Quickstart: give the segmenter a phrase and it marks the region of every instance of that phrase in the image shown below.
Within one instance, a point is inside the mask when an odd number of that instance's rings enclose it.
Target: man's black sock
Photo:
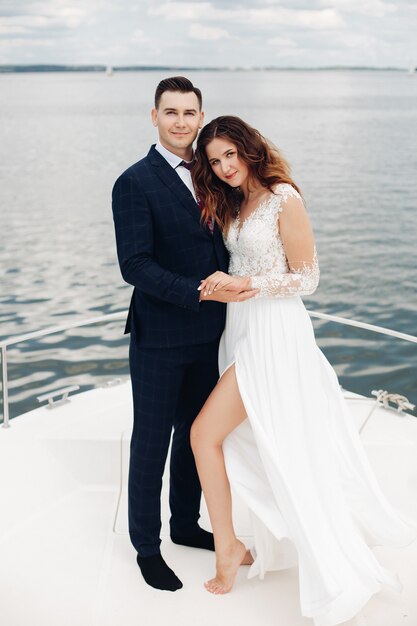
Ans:
[[[137,556],[137,561],[143,577],[147,584],[157,589],[171,591],[175,591],[182,588],[183,584],[175,574],[168,566],[160,554],[145,557]]]
[[[213,534],[201,528],[198,528],[198,532],[196,534],[184,536],[171,535],[171,539],[175,544],[184,545],[190,547],[205,549],[213,551],[215,550],[214,543],[214,539]]]

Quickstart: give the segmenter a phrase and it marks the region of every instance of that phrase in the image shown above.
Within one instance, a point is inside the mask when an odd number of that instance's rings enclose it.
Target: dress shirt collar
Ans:
[[[183,160],[182,158],[176,155],[168,150],[158,141],[155,146],[155,148],[165,159],[169,164],[174,169],[179,166],[179,165]]]

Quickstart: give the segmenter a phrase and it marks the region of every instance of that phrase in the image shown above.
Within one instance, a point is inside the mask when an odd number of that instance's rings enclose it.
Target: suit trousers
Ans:
[[[196,533],[201,499],[201,488],[190,443],[190,429],[192,424],[218,380],[218,349],[220,337],[211,342],[197,345],[168,348],[142,348],[136,342],[134,332],[131,336],[129,355],[134,409],[134,422],[131,443],[128,488],[129,530],[131,541],[140,556],[149,556],[159,553],[160,547],[162,478],[172,434],[169,501],[171,513],[170,528],[172,535],[184,536]]]

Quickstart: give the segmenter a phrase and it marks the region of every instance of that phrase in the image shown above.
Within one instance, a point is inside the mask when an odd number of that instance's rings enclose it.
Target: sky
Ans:
[[[0,64],[42,64],[166,65],[194,67],[308,67],[341,66],[408,67],[417,66],[417,0],[226,0],[204,0],[200,2],[171,0],[0,0]]]

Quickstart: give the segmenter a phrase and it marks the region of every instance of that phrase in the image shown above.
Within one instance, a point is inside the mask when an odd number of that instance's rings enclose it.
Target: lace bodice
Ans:
[[[287,297],[297,295],[309,295],[315,291],[319,280],[319,269],[315,245],[301,237],[295,237],[291,244],[291,256],[286,249],[279,230],[279,214],[284,210],[295,210],[294,205],[287,207],[288,198],[296,198],[302,205],[298,207],[304,212],[301,196],[290,184],[282,183],[275,187],[274,192],[258,205],[254,211],[245,219],[241,221],[239,214],[232,223],[225,238],[225,244],[230,254],[229,274],[237,276],[251,276],[252,287],[260,289],[258,296]]]

